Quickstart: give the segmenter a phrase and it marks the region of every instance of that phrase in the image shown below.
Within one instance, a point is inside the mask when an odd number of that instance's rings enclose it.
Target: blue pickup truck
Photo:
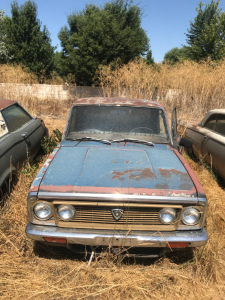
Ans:
[[[207,200],[203,189],[195,175],[180,153],[181,146],[191,147],[191,142],[185,138],[181,139],[177,133],[176,109],[172,114],[172,125],[170,130],[165,109],[160,104],[147,100],[98,97],[77,100],[71,108],[63,136],[62,141],[53,152],[40,170],[31,187],[27,198],[29,217],[29,222],[26,228],[26,233],[29,238],[53,245],[61,245],[78,252],[89,251],[101,252],[103,248],[108,247],[114,252],[124,251],[129,255],[155,257],[167,252],[204,245],[207,241],[207,234],[204,228],[207,208]]]

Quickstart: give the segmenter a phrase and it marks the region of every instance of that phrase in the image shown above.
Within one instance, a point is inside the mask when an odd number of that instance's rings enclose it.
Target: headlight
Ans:
[[[177,215],[176,210],[172,208],[163,208],[159,213],[159,217],[160,221],[164,224],[170,224],[176,219]]]
[[[52,212],[50,204],[46,202],[40,202],[36,204],[33,209],[34,213],[38,219],[43,220],[47,220],[52,216]]]
[[[59,205],[57,210],[58,212],[59,217],[63,220],[67,221],[72,219],[75,215],[75,208],[71,205]]]
[[[187,207],[189,208],[185,208],[182,214],[182,222],[186,225],[195,225],[199,222],[201,215],[199,210],[195,208],[191,207]]]

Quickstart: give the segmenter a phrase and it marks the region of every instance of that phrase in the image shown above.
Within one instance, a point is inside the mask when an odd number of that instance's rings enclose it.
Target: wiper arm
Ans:
[[[126,139],[114,140],[111,142],[131,142],[145,144],[150,146],[154,146],[154,143],[152,142],[150,142],[142,140],[129,138],[124,138]]]
[[[81,141],[79,142],[84,141],[91,141],[102,142],[102,143],[111,145],[111,142],[107,140],[99,139],[92,137],[83,137],[79,138],[73,138],[75,139],[71,138],[66,138],[66,140],[75,141]]]

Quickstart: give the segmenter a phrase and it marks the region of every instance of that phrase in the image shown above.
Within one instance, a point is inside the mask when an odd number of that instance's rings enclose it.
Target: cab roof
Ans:
[[[4,99],[0,99],[0,110],[1,110],[15,103],[17,102],[13,100]]]
[[[123,98],[121,97],[92,97],[88,98],[82,98],[77,100],[74,104],[74,106],[81,105],[107,105],[126,106],[145,107],[164,107],[160,104],[146,99]]]

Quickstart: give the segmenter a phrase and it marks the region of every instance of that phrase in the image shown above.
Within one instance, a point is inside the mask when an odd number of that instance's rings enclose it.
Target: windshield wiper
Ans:
[[[107,140],[99,139],[92,137],[83,137],[79,138],[73,138],[75,139],[71,138],[66,138],[66,140],[75,141],[80,141],[78,142],[85,141],[93,141],[100,142],[102,143],[111,145],[111,142]]]
[[[111,142],[129,142],[138,143],[145,144],[150,146],[154,146],[154,143],[152,142],[150,142],[142,140],[129,138],[124,138],[126,139],[114,140]]]

